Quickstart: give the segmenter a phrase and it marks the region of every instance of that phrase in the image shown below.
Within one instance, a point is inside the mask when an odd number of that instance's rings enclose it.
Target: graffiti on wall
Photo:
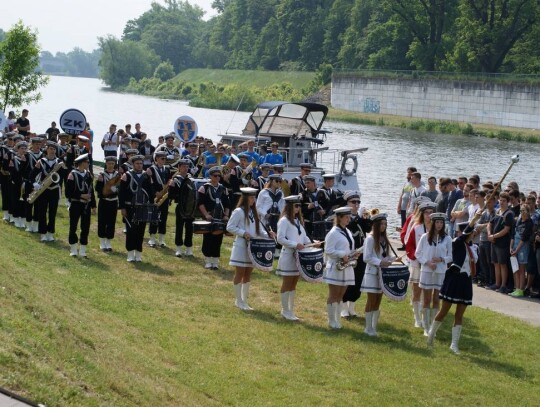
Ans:
[[[363,112],[366,113],[380,113],[380,101],[370,97],[364,99],[363,108]]]

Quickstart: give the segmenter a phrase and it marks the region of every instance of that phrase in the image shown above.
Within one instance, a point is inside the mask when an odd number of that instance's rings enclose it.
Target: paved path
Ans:
[[[540,301],[537,299],[531,299],[526,297],[520,298],[515,298],[489,290],[473,286],[473,306],[477,306],[486,309],[517,318],[529,323],[534,326],[540,327]]]
[[[2,391],[0,391],[0,407],[22,407],[35,406],[36,404],[24,402],[12,397],[8,394],[7,394]]]

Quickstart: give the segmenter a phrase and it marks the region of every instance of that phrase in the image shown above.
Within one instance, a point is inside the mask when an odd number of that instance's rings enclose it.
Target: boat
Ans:
[[[278,151],[283,155],[285,170],[283,176],[289,181],[300,174],[300,163],[311,163],[313,167],[311,174],[317,178],[318,185],[322,185],[324,174],[335,174],[335,188],[343,192],[349,190],[360,190],[357,178],[358,160],[357,153],[364,153],[369,148],[359,148],[351,150],[345,150],[331,149],[325,145],[328,137],[332,137],[330,132],[321,128],[328,114],[328,107],[315,103],[276,101],[267,101],[257,105],[241,134],[226,134],[220,135],[221,142],[235,147],[247,140],[255,139],[257,148],[262,145],[277,142],[279,146]]]

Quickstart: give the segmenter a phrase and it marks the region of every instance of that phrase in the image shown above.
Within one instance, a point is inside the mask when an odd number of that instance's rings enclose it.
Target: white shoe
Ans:
[[[78,256],[78,253],[77,244],[71,244],[70,247],[70,256],[74,257]]]
[[[424,336],[428,337],[429,335],[430,323],[429,318],[430,320],[430,308],[423,308],[422,313],[423,318],[423,322],[422,324],[424,328]]]
[[[156,245],[155,235],[150,235],[150,240],[149,238],[148,245],[151,247],[155,247]]]
[[[212,269],[215,270],[219,270],[219,258],[211,258],[212,265]]]
[[[207,269],[211,269],[213,267],[212,258],[206,257],[205,258],[205,264],[204,268]]]
[[[178,257],[182,257],[183,253],[182,252],[182,246],[177,246],[176,245],[177,249],[175,253],[175,256]]]
[[[372,336],[378,336],[377,328],[379,316],[380,316],[380,310],[375,310],[377,311],[373,311],[372,320],[372,330],[374,335]]]
[[[358,315],[355,310],[355,302],[350,301],[348,302],[348,306],[349,316],[352,317],[356,317]]]
[[[87,258],[86,249],[86,245],[81,245],[79,251],[79,255],[80,257]]]
[[[460,351],[458,345],[461,333],[462,327],[461,325],[457,325],[452,328],[452,340],[450,348],[451,351],[458,355],[460,354]]]
[[[348,307],[349,302],[345,302],[341,303],[341,316],[342,318],[346,318],[350,316],[349,309],[349,305]]]
[[[10,220],[10,216],[8,212],[6,211],[4,211],[3,214],[3,220],[9,222]]]
[[[192,247],[186,247],[185,254],[187,256],[193,256],[193,254]]]
[[[41,240],[41,242],[45,242],[49,241],[47,239],[47,234],[41,234],[40,242]]]
[[[336,307],[339,311],[339,303],[330,303],[332,304],[327,304],[328,322],[329,327],[333,329],[339,329],[342,327],[341,326],[336,319],[337,315],[336,311]]]
[[[112,251],[112,243],[110,239],[106,238],[105,241],[105,243],[107,251]]]
[[[288,304],[289,302],[289,309],[291,317],[293,321],[297,321],[301,319],[297,317],[294,312],[294,304],[295,294],[295,290],[291,291],[289,291],[289,299]]]
[[[47,235],[47,241],[50,242],[54,242],[55,240],[54,234],[52,232],[48,232]]]
[[[281,313],[282,317],[288,320],[293,320],[292,317],[289,307],[289,292],[284,292],[280,294],[282,307]]]
[[[233,285],[235,293],[235,306],[241,309],[245,309],[245,307],[242,301],[241,293],[242,289],[242,284],[240,283]]]
[[[142,262],[142,252],[138,251],[135,251],[135,256],[134,258],[136,262]]]
[[[37,221],[33,221],[32,224],[32,229],[33,233],[38,233],[39,229],[39,222]]]
[[[376,334],[373,330],[373,313],[372,311],[370,312],[366,312],[365,315],[365,326],[364,333],[368,335],[369,336],[376,336]]]
[[[100,242],[100,248],[102,251],[106,251],[107,248],[106,243],[106,239],[104,238],[99,238]]]
[[[438,330],[442,323],[438,321],[434,320],[433,321],[428,334],[427,345],[431,347],[432,345],[433,347],[433,342],[436,335],[437,330]]]
[[[244,305],[244,310],[248,310],[249,311],[253,310],[253,308],[249,306],[247,301],[249,294],[250,282],[246,283],[243,283],[242,286],[241,295],[242,301]]]
[[[24,218],[19,218],[19,224],[21,228],[25,228],[25,231],[28,232],[33,233],[33,231],[32,222],[28,222],[24,220],[22,219]]]
[[[414,324],[415,328],[422,328],[423,326],[421,314],[421,303],[418,301],[416,301],[412,303],[415,322]]]
[[[164,240],[165,239],[165,235],[164,234],[160,234],[159,237],[159,244],[161,248],[163,248],[167,247],[167,246]]]
[[[135,251],[128,251],[127,257],[127,261],[130,262],[134,262],[135,260]]]

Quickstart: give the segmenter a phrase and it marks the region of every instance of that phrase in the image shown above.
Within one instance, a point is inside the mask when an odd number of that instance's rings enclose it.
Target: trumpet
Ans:
[[[373,208],[369,210],[364,210],[363,215],[362,217],[365,219],[369,219],[374,216],[378,215],[380,213],[380,209],[378,208]]]
[[[345,263],[342,259],[337,263],[336,268],[337,270],[341,271],[347,268],[348,267],[352,267],[352,268],[356,267],[358,262],[356,258],[354,259],[349,259],[349,261]],[[356,254],[362,254],[363,252],[363,247],[361,247],[351,252],[348,257],[352,256]]]

